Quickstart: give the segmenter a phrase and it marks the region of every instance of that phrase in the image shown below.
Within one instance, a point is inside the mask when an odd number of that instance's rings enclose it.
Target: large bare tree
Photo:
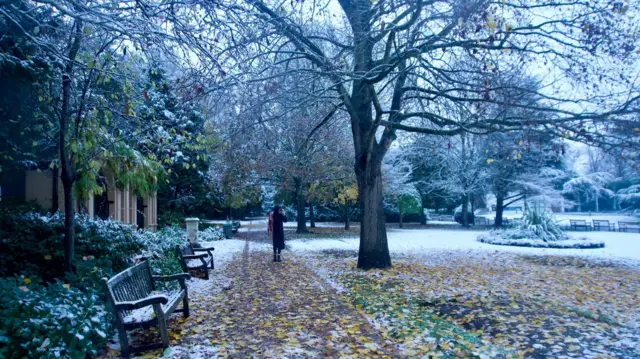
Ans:
[[[518,131],[526,127],[530,130],[601,145],[632,146],[635,142],[624,134],[604,131],[608,121],[633,121],[629,114],[638,111],[639,91],[637,82],[637,39],[631,34],[638,29],[632,18],[638,13],[638,4],[612,4],[606,1],[580,2],[529,1],[521,0],[498,2],[482,0],[456,1],[401,0],[393,1],[343,0],[324,2],[296,2],[250,0],[237,6],[236,21],[247,16],[241,30],[245,30],[243,51],[250,52],[252,60],[259,57],[275,62],[289,58],[306,59],[315,66],[316,71],[332,81],[330,89],[339,98],[350,117],[355,154],[354,169],[357,177],[362,218],[358,266],[363,269],[391,266],[382,206],[382,160],[400,130],[437,135],[457,135],[464,132],[479,134],[500,131]],[[495,92],[532,90],[515,86],[495,85],[491,79],[504,71],[517,69],[540,78],[542,85],[536,95],[544,98],[535,110],[546,115],[535,119],[520,116],[516,110],[507,116],[490,116],[482,108],[488,104],[505,105]],[[446,111],[452,102],[467,108],[473,114],[461,122]],[[463,60],[469,65],[466,70],[454,65]],[[527,105],[509,104],[523,109]]]
[[[382,206],[382,160],[401,130],[437,135],[480,134],[502,131],[519,131],[523,129],[599,145],[605,148],[636,146],[638,140],[624,131],[611,131],[612,127],[634,129],[640,96],[638,85],[638,8],[638,2],[518,0],[502,1],[475,0],[320,0],[311,2],[274,0],[223,0],[203,3],[142,1],[126,2],[116,8],[109,2],[66,1],[45,1],[57,11],[114,31],[156,38],[162,33],[164,42],[178,44],[182,50],[181,63],[191,67],[194,79],[211,79],[205,93],[227,86],[251,83],[258,85],[279,81],[279,74],[267,70],[292,60],[303,60],[310,63],[314,72],[328,80],[325,88],[308,92],[309,96],[334,98],[349,115],[354,147],[354,168],[357,179],[362,220],[358,266],[363,269],[391,266]],[[505,105],[504,100],[495,95],[498,91],[532,91],[518,86],[496,84],[492,77],[517,70],[540,78],[541,86],[536,92],[542,99],[539,105],[511,105],[545,114],[534,120],[513,110],[508,116],[490,116],[483,108],[488,105]],[[473,114],[460,121],[446,111],[452,102]],[[310,71],[307,67],[283,70],[281,76]],[[456,66],[461,60],[469,65],[465,70]],[[158,19],[162,27],[153,26],[149,19]],[[133,17],[122,17],[123,7]],[[134,27],[130,19],[141,20]]]

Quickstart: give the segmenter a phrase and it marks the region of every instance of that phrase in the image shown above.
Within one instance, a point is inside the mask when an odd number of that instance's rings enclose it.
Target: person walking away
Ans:
[[[281,250],[285,248],[283,223],[287,221],[284,210],[278,206],[276,206],[273,211],[272,232],[273,243],[274,257],[274,262],[282,262],[281,257]]]

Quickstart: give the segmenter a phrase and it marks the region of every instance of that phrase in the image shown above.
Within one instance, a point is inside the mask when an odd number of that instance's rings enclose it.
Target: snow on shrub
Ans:
[[[64,230],[64,215],[58,212],[52,215],[45,215],[35,212],[15,212],[2,210],[0,214],[0,276],[8,276],[21,273],[32,273],[46,281],[61,278],[64,274],[63,270],[64,252],[63,242]],[[134,236],[134,227],[118,221],[93,219],[79,213],[75,218],[76,235],[75,246],[76,263],[82,266],[84,258],[93,258],[98,260],[95,264],[107,275],[111,275],[124,269],[130,265],[129,259],[136,255],[142,250],[142,246]]]
[[[545,208],[535,205],[533,209],[527,208],[522,218],[514,228],[492,231],[487,235],[481,235],[476,239],[480,242],[499,245],[554,248],[603,248],[605,243],[598,241],[592,241],[585,238],[577,239],[573,239],[565,234],[551,212]]]
[[[96,293],[90,290],[86,293],[58,281],[47,286],[41,285],[33,278],[17,277],[0,278],[0,357],[9,358],[84,358],[89,354],[95,356],[106,343],[110,332],[109,317]]]
[[[217,241],[225,239],[222,229],[221,229],[217,227],[209,227],[204,230],[198,233],[199,240],[206,242],[213,241]]]
[[[136,240],[141,244],[143,248],[141,254],[147,257],[160,257],[170,251],[175,251],[176,246],[185,246],[187,242],[186,236],[186,232],[182,229],[178,227],[166,227],[155,232],[144,230],[140,230],[135,233]]]
[[[527,209],[524,214],[520,224],[516,229],[520,231],[522,236],[521,238],[529,238],[538,239],[546,242],[551,241],[567,240],[569,238],[563,231],[551,212],[545,209],[541,210],[532,209]]]

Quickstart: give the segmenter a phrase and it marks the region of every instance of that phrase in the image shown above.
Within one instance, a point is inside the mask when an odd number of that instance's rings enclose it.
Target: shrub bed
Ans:
[[[59,281],[44,286],[36,280],[28,277],[18,276],[0,279],[0,358],[84,358],[89,354],[96,355],[105,344],[110,336],[110,318],[97,294],[91,290],[85,292]]]
[[[112,276],[132,265],[132,258],[141,255],[149,258],[152,267],[157,274],[169,274],[183,272],[175,250],[176,246],[186,244],[185,233],[181,228],[169,227],[156,232],[136,231],[133,226],[110,220],[93,220],[81,215],[75,217],[76,235],[75,262],[76,268],[75,274],[64,274],[63,269],[64,251],[63,247],[64,225],[64,216],[59,214],[47,215],[36,212],[26,212],[14,209],[0,209],[0,358],[84,358],[88,355],[95,355],[112,335],[110,326],[111,318],[105,309],[100,278]]]
[[[578,249],[604,248],[604,243],[600,241],[589,240],[585,238],[579,239],[571,239],[556,241],[550,241],[546,242],[538,239],[528,239],[524,238],[514,239],[504,238],[501,233],[496,233],[500,231],[495,231],[485,235],[480,235],[477,239],[479,242],[498,245],[547,248],[558,248],[567,249],[571,248]]]
[[[596,248],[604,248],[604,243],[600,241],[594,241],[584,238],[574,239],[565,234],[551,213],[547,209],[537,207],[533,209],[527,209],[521,221],[513,228],[502,230],[496,230],[492,231],[487,235],[484,234],[477,237],[478,242],[500,245],[530,247],[553,248],[562,248],[566,249],[571,248],[581,249]]]

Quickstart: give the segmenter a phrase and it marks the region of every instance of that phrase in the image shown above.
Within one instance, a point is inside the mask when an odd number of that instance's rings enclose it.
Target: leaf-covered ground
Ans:
[[[432,253],[416,255],[398,260],[390,270],[365,272],[354,270],[356,253],[325,251],[306,256],[315,268],[325,268],[325,276],[333,278],[356,303],[360,304],[408,345],[416,341],[420,343],[410,348],[422,353],[424,342],[424,327],[443,320],[507,351],[512,350],[519,356],[537,358],[609,358],[640,358],[640,272],[630,268],[621,267],[611,262],[587,260],[577,257],[519,256],[510,254],[436,251]],[[458,338],[449,336],[463,350],[469,338],[464,336]],[[461,355],[468,358],[470,350]]]
[[[403,357],[396,349],[393,342],[385,339],[377,329],[350,304],[347,297],[338,295],[300,260],[285,253],[284,263],[273,263],[272,253],[261,246],[247,241],[244,251],[238,255],[223,269],[213,276],[213,283],[223,277],[222,290],[205,287],[191,294],[191,318],[185,319],[175,315],[169,322],[172,349],[145,354],[143,357],[169,356],[179,358],[208,358],[212,357],[251,358],[308,358],[323,357],[336,358],[343,357],[392,358]],[[133,336],[134,342],[158,341],[157,333],[152,330],[145,333],[136,332]],[[263,249],[252,250],[252,245]],[[112,351],[110,355],[118,355],[117,351]]]
[[[363,272],[355,269],[355,251],[346,250],[285,252],[285,263],[273,263],[268,244],[246,240],[243,249],[217,266],[210,281],[195,279],[190,284],[191,318],[173,316],[170,321],[171,349],[146,353],[143,357],[202,358],[226,357],[237,358],[377,358],[394,357],[504,358],[515,357],[540,358],[640,358],[640,271],[613,262],[575,257],[540,256],[472,251],[431,251],[396,257],[391,270]],[[158,334],[154,330],[132,334],[133,342],[159,342]],[[117,356],[118,350],[111,350],[106,356]]]

